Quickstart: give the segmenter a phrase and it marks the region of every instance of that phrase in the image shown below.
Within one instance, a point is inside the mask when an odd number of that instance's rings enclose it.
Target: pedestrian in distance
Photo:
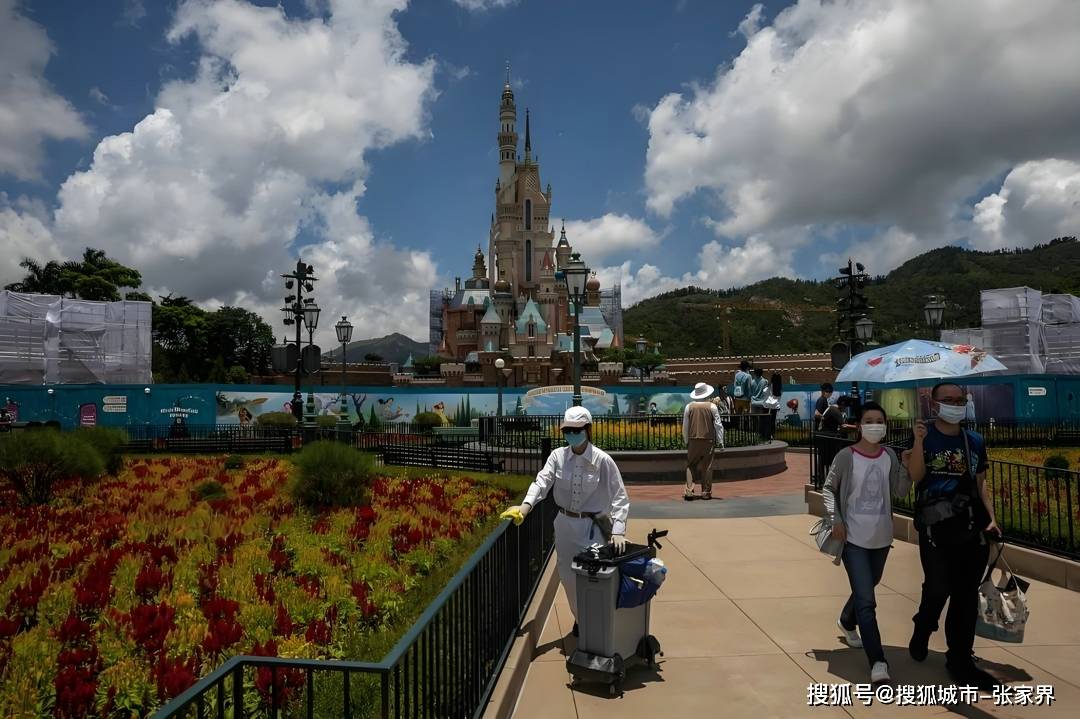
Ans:
[[[554,522],[554,538],[557,570],[575,620],[573,632],[577,635],[577,610],[576,575],[572,569],[573,557],[594,544],[610,543],[617,554],[624,553],[626,544],[625,535],[629,506],[629,500],[619,469],[610,455],[592,444],[592,415],[585,407],[574,406],[566,410],[560,427],[568,446],[555,449],[529,488],[522,503],[509,508],[502,516],[520,524],[537,503],[552,493],[558,509]]]
[[[765,414],[762,419],[761,435],[764,441],[769,442],[774,437],[783,389],[782,376],[774,372],[768,380],[768,392],[763,404]]]
[[[706,383],[698,382],[690,395],[691,401],[685,406],[683,416],[683,436],[687,449],[686,483],[684,491],[684,499],[688,501],[695,499],[694,487],[697,483],[701,488],[701,499],[712,500],[711,488],[712,484],[712,465],[716,446],[724,447],[724,429],[720,414],[715,404],[708,400],[714,392],[714,388]]]
[[[848,576],[851,592],[840,614],[837,623],[848,645],[863,648],[870,665],[871,683],[887,682],[890,678],[876,616],[875,588],[881,580],[893,537],[892,497],[906,497],[912,484],[909,473],[892,449],[881,445],[886,433],[886,413],[878,403],[869,402],[864,405],[859,422],[859,439],[855,444],[839,451],[833,461],[822,491],[825,509],[832,524],[832,537],[844,543],[841,558]]]
[[[921,662],[927,658],[929,637],[938,629],[938,620],[947,601],[948,607],[945,621],[946,667],[954,681],[990,692],[1001,682],[974,663],[973,648],[978,611],[978,588],[988,562],[989,550],[988,540],[1000,540],[1001,533],[994,517],[994,510],[985,479],[988,463],[984,440],[978,433],[961,427],[967,411],[967,398],[961,386],[951,382],[941,382],[931,390],[932,422],[916,424],[912,448],[903,453],[916,489],[914,522],[919,538],[919,551],[924,577],[919,608],[913,619],[914,627],[909,646],[911,658]]]
[[[717,387],[717,396],[713,398],[713,402],[717,407],[722,416],[729,417],[734,413],[734,404],[732,399],[724,386]]]
[[[814,415],[815,429],[820,430],[824,416],[830,404],[830,400],[834,392],[834,386],[830,383],[826,382],[820,385],[820,396],[816,401]]]
[[[735,374],[733,387],[734,411],[737,414],[748,414],[750,411],[750,401],[753,389],[753,378],[750,372],[750,363],[746,360],[742,360],[739,365],[739,369]]]

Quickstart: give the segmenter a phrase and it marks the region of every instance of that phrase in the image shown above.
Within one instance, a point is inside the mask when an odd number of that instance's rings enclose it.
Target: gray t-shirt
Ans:
[[[876,549],[890,546],[893,536],[892,518],[889,509],[890,485],[889,481],[891,457],[882,449],[875,458],[853,449],[850,499],[844,519],[847,531],[847,542],[866,549]]]

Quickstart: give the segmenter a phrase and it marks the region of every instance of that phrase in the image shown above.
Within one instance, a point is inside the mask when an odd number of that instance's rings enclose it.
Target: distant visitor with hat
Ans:
[[[714,388],[706,383],[701,382],[696,384],[690,395],[692,401],[685,406],[683,420],[683,436],[687,449],[686,485],[684,491],[684,499],[688,501],[695,499],[694,488],[695,482],[701,486],[701,499],[711,500],[712,468],[715,445],[724,446],[724,429],[719,411],[714,403],[708,400],[714,394]]]
[[[519,524],[535,505],[552,492],[559,512],[554,521],[554,538],[559,576],[575,619],[573,634],[577,634],[577,610],[576,575],[571,568],[574,556],[594,544],[610,543],[620,555],[625,549],[625,532],[630,503],[620,472],[614,460],[609,455],[592,444],[592,415],[583,407],[570,407],[565,413],[560,427],[568,445],[554,450],[528,490],[522,504],[511,507],[501,515]]]

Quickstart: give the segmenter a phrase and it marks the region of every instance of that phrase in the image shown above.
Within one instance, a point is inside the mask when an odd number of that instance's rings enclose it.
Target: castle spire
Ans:
[[[530,122],[530,116],[529,109],[526,107],[526,117],[525,140],[524,151],[525,149],[525,159],[527,163],[530,159],[531,151]]]
[[[516,132],[516,109],[513,92],[509,80],[509,64],[507,61],[507,77],[501,97],[499,117],[499,131],[498,135],[499,151],[499,179],[502,186],[507,185],[514,173],[516,162],[516,155],[518,136]]]

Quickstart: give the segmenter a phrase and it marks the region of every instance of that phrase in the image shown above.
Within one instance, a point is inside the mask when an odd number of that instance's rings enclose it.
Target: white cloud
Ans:
[[[452,0],[455,4],[469,11],[478,11],[482,12],[498,8],[504,8],[516,4],[519,0]]]
[[[730,35],[740,34],[748,41],[759,32],[761,26],[764,6],[760,3],[755,3],[744,19],[738,24],[737,30]]]
[[[194,78],[165,84],[155,101],[155,109],[130,131],[102,139],[87,170],[69,176],[60,189],[51,233],[68,257],[89,244],[142,270],[147,287],[184,294],[202,303],[238,303],[261,313],[279,334],[282,285],[278,274],[294,266],[296,238],[309,242],[302,254],[320,276],[315,295],[328,318],[348,313],[359,338],[399,330],[421,338],[427,335],[427,289],[439,283],[431,255],[383,243],[357,210],[368,173],[366,157],[369,150],[427,136],[427,109],[433,97],[434,61],[409,62],[392,14],[405,6],[404,0],[359,3],[348,0],[330,2],[328,18],[293,19],[274,7],[259,7],[237,0],[189,0],[180,5],[167,38],[175,42],[193,36],[201,52]],[[31,234],[41,229],[5,216],[0,231]],[[322,322],[319,332],[324,347],[334,346],[332,322]]]
[[[97,86],[92,86],[88,93],[89,97],[98,104],[108,107],[112,107],[112,103],[106,94]]]
[[[692,285],[712,289],[726,289],[742,286],[773,277],[780,276],[794,277],[792,247],[777,249],[775,240],[759,236],[752,236],[743,243],[729,246],[714,240],[704,245],[697,258],[698,269],[678,277],[664,275],[655,265],[643,264],[635,272],[630,261],[614,266],[602,267],[596,271],[602,287],[608,287],[617,282],[621,285],[623,304],[627,307],[652,295]]]
[[[138,27],[147,14],[143,0],[124,0],[124,4],[120,19],[120,24],[132,27]]]
[[[613,254],[654,248],[659,244],[662,237],[643,221],[623,214],[608,213],[600,217],[588,220],[571,220],[566,222],[566,230],[568,238],[575,251],[581,252],[583,258],[591,261],[608,257]]]
[[[975,205],[973,219],[974,230],[969,243],[978,248],[988,250],[1028,246],[1066,235],[1076,236],[1080,231],[1080,163],[1065,160],[1050,159],[1024,163],[1012,169],[1006,177],[999,191],[985,197]]]
[[[0,193],[0,245],[4,250],[0,255],[0,287],[21,280],[26,273],[18,264],[25,258],[32,258],[42,263],[55,259],[61,259],[61,254],[49,228],[48,210],[39,202],[25,197],[18,197],[13,204],[5,193]]]
[[[867,239],[851,243],[844,251],[824,254],[820,258],[821,264],[832,274],[851,257],[863,263],[870,274],[877,275],[884,274],[926,251],[928,245],[937,245],[946,243],[936,238],[931,241],[896,227],[889,227]]]
[[[1017,4],[1003,0],[850,0],[826,3],[802,0],[762,28],[755,8],[739,26],[748,43],[733,63],[720,65],[713,81],[688,93],[663,96],[651,109],[645,179],[649,209],[667,217],[679,201],[700,191],[719,208],[716,229],[721,237],[743,237],[793,226],[887,226],[925,241],[947,241],[949,227],[963,212],[964,201],[989,179],[1023,162],[1051,157],[1074,160],[1080,157],[1080,72],[1080,2],[1053,0]],[[1033,224],[1024,231],[1044,231]]]
[[[19,180],[40,180],[44,143],[49,140],[82,139],[88,135],[89,129],[68,101],[56,94],[44,78],[44,70],[54,49],[42,27],[16,11],[15,0],[0,0],[0,114],[0,174],[9,173]]]

